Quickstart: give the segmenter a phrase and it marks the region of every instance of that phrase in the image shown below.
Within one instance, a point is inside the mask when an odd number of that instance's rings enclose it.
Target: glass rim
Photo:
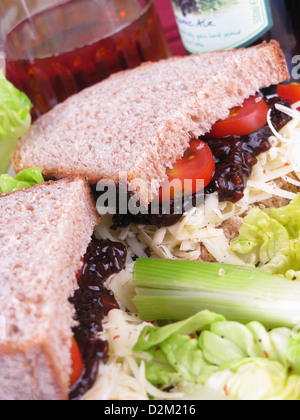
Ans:
[[[19,24],[25,19],[30,17],[45,10],[50,6],[57,6],[62,5],[66,3],[70,3],[77,0],[12,0],[0,0],[0,54],[3,54],[4,46],[6,39],[7,35]],[[148,7],[152,4],[154,4],[154,0],[135,0],[142,11],[144,8]],[[34,8],[32,9],[29,3],[34,3]],[[92,1],[94,2],[99,0],[82,0],[85,1]]]

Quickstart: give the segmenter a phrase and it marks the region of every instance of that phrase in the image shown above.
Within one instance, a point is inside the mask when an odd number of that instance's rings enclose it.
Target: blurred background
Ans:
[[[171,0],[154,0],[157,9],[170,47],[171,53],[175,55],[185,55],[186,53],[185,49],[182,43],[172,7]],[[17,21],[23,15],[24,5],[25,4],[22,0],[17,2],[13,0],[1,0],[1,9],[9,9],[9,14],[5,16],[0,12],[0,48],[3,43],[7,32],[11,27],[13,22]],[[45,7],[45,0],[31,0],[32,7],[36,12]]]

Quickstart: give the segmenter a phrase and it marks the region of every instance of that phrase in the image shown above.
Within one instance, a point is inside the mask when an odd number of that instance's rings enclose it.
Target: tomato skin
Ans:
[[[82,265],[81,269],[79,269],[76,275],[76,280],[79,280],[83,273],[84,269],[84,258],[81,258],[81,261]]]
[[[74,337],[72,337],[71,357],[72,361],[72,372],[70,378],[70,383],[71,387],[79,380],[82,374],[84,368],[84,364],[82,358],[78,345]]]
[[[174,200],[176,192],[182,191],[183,186],[184,188],[184,196],[191,195],[198,192],[199,188],[197,188],[197,180],[204,180],[204,187],[208,185],[212,179],[215,171],[215,163],[213,155],[208,145],[201,140],[193,139],[190,143],[190,147],[185,154],[183,158],[179,160],[174,164],[173,169],[168,169],[167,173],[168,175],[168,180],[161,186],[159,194],[159,201],[162,202]],[[168,183],[177,180],[181,181],[181,190],[172,189],[169,192]],[[185,180],[192,180],[192,183],[188,185],[184,184]]]
[[[282,99],[286,100],[290,100],[293,104],[299,101],[300,101],[300,84],[298,83],[290,83],[292,84],[284,85],[278,85],[277,89],[277,93]],[[300,108],[299,106],[298,111]]]
[[[243,106],[232,109],[230,115],[227,119],[218,121],[212,128],[206,137],[209,138],[224,138],[230,136],[240,136],[247,135],[256,131],[263,127],[267,122],[267,117],[269,110],[267,103],[259,96],[252,96],[244,101]]]

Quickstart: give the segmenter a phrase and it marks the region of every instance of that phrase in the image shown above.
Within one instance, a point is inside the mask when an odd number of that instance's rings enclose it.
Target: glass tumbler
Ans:
[[[153,0],[30,0],[0,0],[0,48],[4,53],[6,61],[6,77],[19,89],[28,95],[34,106],[32,117],[36,119],[70,96],[106,78],[113,73],[138,66],[144,61],[157,61],[170,56],[168,45],[154,5]]]

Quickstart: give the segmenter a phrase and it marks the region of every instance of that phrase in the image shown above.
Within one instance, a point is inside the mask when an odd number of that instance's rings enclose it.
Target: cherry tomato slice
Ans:
[[[227,119],[217,122],[212,128],[210,132],[207,136],[209,138],[224,138],[230,136],[243,136],[257,131],[267,123],[267,117],[269,110],[267,103],[259,96],[253,96],[247,99],[246,99],[242,107],[232,108],[230,115]]]
[[[190,147],[185,154],[183,158],[175,163],[173,169],[169,169],[167,173],[169,178],[167,182],[160,188],[159,198],[160,202],[170,201],[174,199],[176,192],[180,191],[182,192],[184,187],[184,195],[191,195],[199,191],[197,180],[204,180],[204,185],[202,188],[209,184],[213,176],[215,169],[215,163],[213,155],[208,145],[201,140],[193,139],[190,143]],[[175,188],[171,188],[171,192],[168,187],[169,183],[170,182],[176,180],[182,181],[179,186],[180,190]],[[186,180],[190,180],[193,182],[185,183]]]
[[[84,366],[81,354],[77,343],[74,337],[72,339],[71,357],[72,359],[72,371],[71,375],[70,380],[71,387],[79,380],[82,374],[84,367]]]
[[[291,100],[292,104],[293,104],[300,101],[300,84],[298,83],[292,83],[288,85],[278,85],[277,89],[277,93],[282,99],[287,100]]]

